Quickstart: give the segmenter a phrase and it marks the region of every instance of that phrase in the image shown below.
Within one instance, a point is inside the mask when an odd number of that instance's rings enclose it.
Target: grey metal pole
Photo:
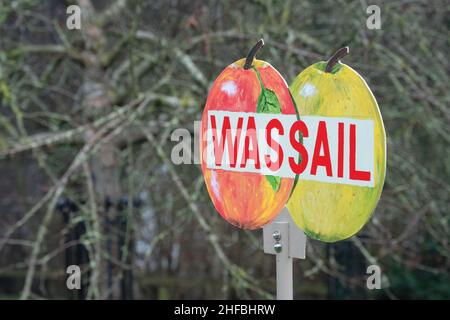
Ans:
[[[293,260],[289,253],[289,222],[282,221],[284,222],[275,222],[275,228],[276,230],[273,235],[274,239],[276,243],[274,247],[276,252],[276,268],[277,290],[277,300],[293,300]]]
[[[306,247],[306,236],[302,230],[298,228],[285,207],[280,214],[269,224],[263,227],[263,242],[264,252],[268,254],[272,254],[276,255],[276,269],[277,291],[277,300],[293,300],[293,258],[305,259]]]

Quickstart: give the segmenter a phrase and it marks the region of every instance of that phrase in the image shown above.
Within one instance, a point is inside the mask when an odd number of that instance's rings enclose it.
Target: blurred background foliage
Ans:
[[[271,62],[290,83],[305,67],[326,58],[341,46],[350,45],[350,53],[344,60],[365,78],[377,99],[385,122],[388,145],[387,179],[379,206],[367,226],[355,237],[332,246],[309,240],[306,260],[295,262],[295,298],[450,299],[449,219],[450,199],[450,139],[449,80],[450,4],[447,0],[424,1],[292,1],[264,0],[242,1],[152,0],[78,1],[82,19],[81,30],[67,30],[66,9],[71,1],[0,0],[0,298],[31,299],[49,298],[130,299],[273,298],[275,290],[275,260],[262,252],[262,230],[250,232],[234,228],[219,217],[210,202],[198,165],[174,165],[169,159],[174,144],[169,137],[175,128],[188,128],[193,135],[193,122],[200,119],[209,86],[225,66],[245,56],[252,45],[262,36],[266,43],[258,58]],[[83,271],[81,292],[66,290],[66,265],[79,264]],[[372,264],[380,265],[383,277],[382,290],[368,290],[366,268]],[[381,6],[382,30],[368,30],[366,7],[372,4]]]

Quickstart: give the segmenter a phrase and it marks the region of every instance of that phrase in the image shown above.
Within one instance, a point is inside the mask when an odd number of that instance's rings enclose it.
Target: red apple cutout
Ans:
[[[246,137],[239,140],[222,132],[225,125],[224,120],[221,130],[208,113],[213,111],[284,114],[297,114],[295,105],[291,96],[286,82],[277,70],[265,61],[254,59],[257,51],[265,44],[261,39],[252,49],[246,58],[238,60],[224,69],[214,82],[210,90],[202,116],[201,139],[202,170],[207,188],[210,196],[216,209],[222,217],[230,223],[240,228],[247,229],[257,229],[272,221],[280,212],[287,202],[294,185],[294,178],[283,178],[251,172],[238,172],[219,169],[211,169],[206,162],[205,151],[207,147],[206,134],[209,126],[217,126],[216,138],[221,138],[224,148],[228,147],[229,141],[223,142],[225,137],[232,140],[232,144],[238,141],[246,141],[242,158],[237,157],[237,167],[248,161],[264,161],[264,159],[256,159],[250,142],[255,136],[251,136],[252,122],[242,124],[242,133]]]

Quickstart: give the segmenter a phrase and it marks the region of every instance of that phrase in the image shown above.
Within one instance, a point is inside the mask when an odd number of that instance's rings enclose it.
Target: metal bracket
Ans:
[[[303,231],[299,228],[297,226],[292,219],[288,211],[285,207],[277,217],[277,218],[267,225],[263,227],[263,237],[264,253],[271,254],[277,254],[274,247],[277,241],[274,238],[274,232],[281,232],[278,229],[278,222],[288,222],[288,230],[285,236],[289,241],[280,249],[288,251],[288,257],[301,259],[305,259],[306,245],[306,236]],[[282,233],[280,237],[283,237]]]

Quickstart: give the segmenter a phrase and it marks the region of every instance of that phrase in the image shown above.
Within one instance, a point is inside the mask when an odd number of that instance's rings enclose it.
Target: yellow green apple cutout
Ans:
[[[301,160],[306,162],[304,173],[300,175],[288,202],[287,207],[294,221],[309,237],[326,242],[334,242],[348,238],[357,233],[367,222],[374,210],[380,197],[385,179],[386,165],[386,144],[385,131],[380,111],[376,100],[364,79],[354,69],[338,61],[349,52],[348,46],[339,50],[327,61],[318,62],[310,66],[299,74],[290,86],[290,90],[295,101],[301,118],[308,123],[308,133],[302,138],[306,149],[313,150],[313,158]],[[327,179],[315,179],[314,174],[321,173]],[[308,141],[313,135],[316,141]]]

